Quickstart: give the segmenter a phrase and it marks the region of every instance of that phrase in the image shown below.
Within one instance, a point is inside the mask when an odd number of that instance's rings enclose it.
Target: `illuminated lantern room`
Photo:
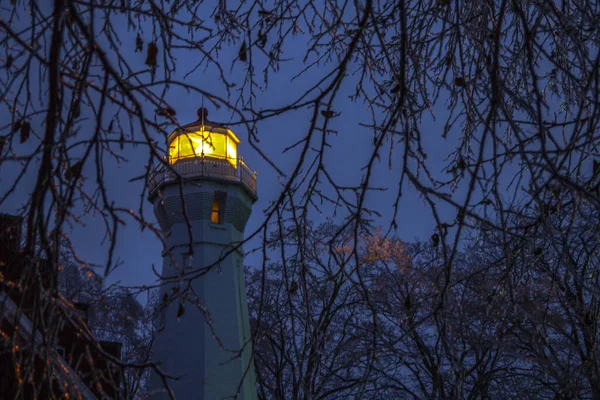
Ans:
[[[202,108],[198,110],[199,120],[173,132],[169,138],[169,163],[173,165],[183,161],[188,161],[192,158],[201,158],[208,157],[228,161],[233,167],[237,167],[237,146],[240,141],[232,131],[226,128],[217,126],[207,121],[207,113],[206,109]]]
[[[241,182],[250,192],[252,196],[256,197],[256,172],[250,169],[241,157],[238,157],[238,145],[240,141],[232,131],[222,125],[208,121],[208,111],[202,107],[198,111],[198,120],[175,130],[167,138],[168,150],[166,157],[168,167],[161,165],[154,170],[150,178],[150,196],[161,186],[176,181],[181,177],[188,179],[206,178]]]

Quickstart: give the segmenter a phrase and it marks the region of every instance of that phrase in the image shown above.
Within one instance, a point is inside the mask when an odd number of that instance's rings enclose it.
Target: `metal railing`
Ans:
[[[233,181],[237,181],[242,182],[252,193],[257,194],[257,179],[256,172],[251,170],[249,166],[244,162],[242,157],[235,159],[209,156],[182,159],[178,160],[168,168],[162,165],[156,168],[151,174],[149,180],[149,190],[151,195],[159,185],[177,180],[181,176],[182,178],[211,177]]]
[[[238,164],[238,169],[240,173],[240,180],[250,188],[252,192],[256,194],[257,189],[257,185],[256,172],[251,170],[249,166],[242,160],[244,159],[240,157]]]

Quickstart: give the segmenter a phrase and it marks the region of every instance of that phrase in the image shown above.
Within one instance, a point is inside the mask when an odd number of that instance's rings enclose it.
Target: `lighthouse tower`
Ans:
[[[157,326],[157,335],[153,348],[153,361],[158,362],[162,372],[176,380],[166,379],[175,399],[195,399],[206,400],[233,399],[256,400],[255,380],[244,278],[243,255],[241,245],[245,226],[251,213],[252,204],[256,201],[256,175],[236,153],[239,140],[231,130],[207,120],[207,112],[203,107],[198,112],[198,121],[177,129],[168,138],[169,152],[167,156],[167,166],[162,166],[151,175],[149,200],[153,203],[156,217],[161,228],[164,241],[161,289],[161,304]],[[159,374],[153,374],[150,381],[151,399],[170,399]]]

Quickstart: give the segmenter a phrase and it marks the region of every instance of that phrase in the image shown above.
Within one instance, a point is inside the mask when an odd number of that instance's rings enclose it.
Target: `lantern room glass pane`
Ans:
[[[230,138],[228,136],[227,141],[227,158],[230,163],[235,167],[238,165],[236,165],[237,157],[237,146],[235,142]]]
[[[226,158],[226,136],[222,134],[208,133],[204,135],[204,142],[203,146],[204,154],[219,157]]]
[[[169,153],[169,157],[170,163],[173,163],[180,159],[191,157],[195,156],[194,150],[195,134],[182,134],[173,140],[170,146]]]
[[[182,135],[178,137],[179,157],[181,158],[194,157],[194,148],[193,135]]]
[[[171,144],[169,148],[169,160],[171,164],[175,162],[177,160],[178,156],[179,147],[178,146],[178,139],[175,139]]]

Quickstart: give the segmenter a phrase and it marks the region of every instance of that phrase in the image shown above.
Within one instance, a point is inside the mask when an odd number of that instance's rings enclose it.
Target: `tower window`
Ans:
[[[212,206],[211,217],[211,223],[216,224],[223,224],[224,220],[224,213],[225,207],[226,193],[222,192],[215,192],[214,198]]]
[[[221,224],[222,222],[220,216],[220,208],[221,210],[220,202],[215,198],[213,202],[211,218],[211,222],[215,224]]]

